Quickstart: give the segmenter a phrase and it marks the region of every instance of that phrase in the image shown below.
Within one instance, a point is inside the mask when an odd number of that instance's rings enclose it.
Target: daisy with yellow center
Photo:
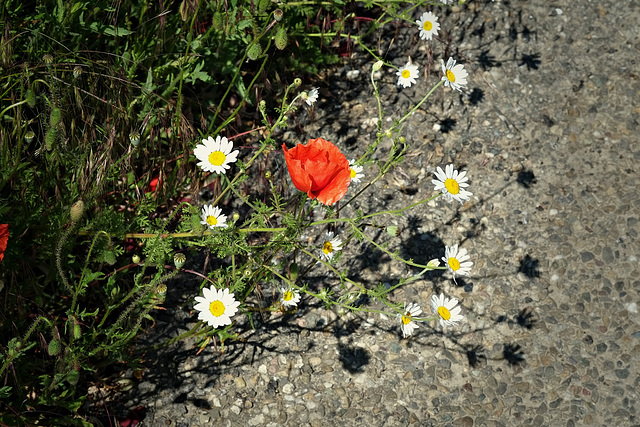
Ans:
[[[217,328],[231,324],[231,316],[235,315],[241,302],[235,300],[234,294],[229,292],[227,288],[218,290],[213,287],[203,289],[203,297],[198,296],[194,299],[199,303],[194,306],[195,310],[199,311],[198,319],[204,321],[212,327]]]
[[[218,227],[227,227],[226,221],[227,219],[226,215],[222,214],[221,208],[215,207],[211,206],[213,205],[205,205],[202,209],[201,219],[202,218],[201,224],[206,225],[211,229]]]
[[[448,269],[453,275],[455,280],[456,275],[468,275],[474,262],[468,261],[470,258],[465,248],[458,248],[458,244],[451,247],[445,246],[445,255],[442,259]]]
[[[281,287],[280,290],[281,295],[280,302],[284,308],[289,307],[296,307],[300,300],[300,294],[296,289],[292,288],[287,288]]]
[[[217,136],[215,140],[211,137],[202,140],[202,144],[198,144],[194,150],[194,155],[201,161],[197,164],[205,171],[221,174],[225,174],[226,170],[230,168],[229,164],[237,162],[238,150],[233,150],[233,143],[229,141],[226,137]]]
[[[437,315],[442,327],[454,325],[465,317],[460,314],[461,310],[461,307],[457,306],[458,302],[457,298],[445,298],[441,292],[440,296],[432,295],[431,301],[432,309]]]
[[[366,176],[361,172],[363,171],[363,167],[355,164],[356,161],[357,160],[353,159],[349,161],[350,172],[351,174],[351,182],[358,183]]]
[[[469,186],[466,171],[460,172],[454,169],[453,163],[446,166],[444,171],[438,166],[435,175],[437,179],[431,181],[435,186],[434,190],[442,193],[450,201],[455,200],[461,203],[465,200],[468,200],[472,193],[463,188]]]
[[[440,28],[440,24],[438,22],[438,17],[430,12],[425,12],[417,22],[416,22],[420,28],[420,35],[421,39],[427,40],[431,40],[434,35],[437,35]]]
[[[461,92],[461,89],[467,85],[467,80],[468,72],[465,70],[463,65],[461,64],[456,65],[456,60],[450,57],[445,65],[444,61],[441,58],[441,63],[443,75],[442,80],[444,81],[444,85],[452,88]]]
[[[307,95],[306,98],[303,97],[308,106],[311,106],[317,101],[319,93],[318,88],[312,88]]]
[[[405,302],[403,311],[397,315],[397,317],[401,324],[401,328],[403,333],[403,337],[405,338],[412,335],[413,331],[418,328],[417,321],[412,318],[419,316],[422,312],[420,306],[414,303],[406,304]]]
[[[334,232],[328,232],[325,237],[322,247],[321,252],[321,258],[327,261],[329,261],[334,257],[335,253],[341,250],[341,244],[342,244],[341,240],[334,236]]]
[[[404,67],[400,68],[398,72],[397,71],[398,80],[397,84],[406,88],[411,86],[411,85],[416,83],[416,79],[420,76],[419,75],[418,67],[409,60]]]

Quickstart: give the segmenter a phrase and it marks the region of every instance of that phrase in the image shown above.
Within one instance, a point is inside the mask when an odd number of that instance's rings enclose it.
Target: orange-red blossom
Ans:
[[[294,184],[297,189],[306,193],[312,199],[316,199],[326,205],[332,205],[343,197],[346,193],[351,180],[351,173],[348,160],[334,144],[321,138],[309,140],[308,144],[299,144],[288,151],[284,143],[282,146],[289,173]]]

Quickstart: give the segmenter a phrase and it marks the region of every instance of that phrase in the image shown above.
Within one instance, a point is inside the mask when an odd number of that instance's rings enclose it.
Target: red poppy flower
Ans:
[[[0,224],[0,261],[2,261],[4,257],[4,253],[6,249],[8,244],[8,240],[10,236],[8,224]]]
[[[310,140],[307,145],[299,144],[289,151],[283,143],[283,150],[289,173],[294,184],[298,190],[305,192],[312,199],[317,199],[325,205],[331,205],[340,200],[346,193],[351,180],[351,175],[348,160],[334,144],[321,138]]]

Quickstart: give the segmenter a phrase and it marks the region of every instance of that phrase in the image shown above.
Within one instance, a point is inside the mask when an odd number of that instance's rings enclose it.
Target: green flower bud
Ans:
[[[51,151],[55,142],[56,142],[57,136],[57,132],[55,128],[49,128],[45,134],[45,147],[47,151]]]
[[[61,344],[60,341],[54,338],[49,342],[47,351],[50,356],[54,356],[58,354],[59,353],[61,348]]]
[[[129,136],[131,144],[135,147],[137,147],[140,141],[140,134],[136,129],[129,134]]]
[[[73,327],[73,337],[76,339],[80,339],[81,337],[81,328],[79,324],[77,323],[75,323]]]
[[[32,131],[27,131],[24,136],[25,142],[27,143],[31,143],[35,136],[35,133]]]
[[[233,214],[232,217],[233,222],[237,222],[240,218],[239,212],[238,214],[237,212]]]
[[[387,226],[385,229],[385,230],[389,236],[395,237],[399,236],[400,232],[400,228],[399,230],[398,226]]]
[[[386,137],[391,138],[392,136],[392,132],[389,128],[388,130],[386,130],[384,134],[385,134]]]
[[[246,278],[247,276],[247,278],[251,276],[252,275],[252,271],[249,269],[245,269],[243,273]]]
[[[259,106],[260,110],[264,111],[266,108],[266,102],[265,100],[261,100],[259,103]]]
[[[73,76],[75,79],[79,78],[82,74],[82,67],[81,67],[78,65],[74,67],[73,72]]]
[[[216,30],[221,31],[223,28],[223,18],[222,14],[218,10],[213,16],[212,21],[212,25]]]
[[[298,265],[295,263],[291,263],[289,266],[290,279],[291,281],[295,281],[297,279],[299,272]]]
[[[294,81],[293,86],[296,87],[300,86],[302,82],[300,78],[295,78]]]
[[[280,9],[276,9],[274,12],[274,19],[279,22],[280,21],[282,20],[283,16],[283,11]]]
[[[272,177],[272,175],[270,171],[266,171],[264,174],[265,178],[268,180],[270,180]]]
[[[106,263],[110,265],[114,265],[116,262],[116,257],[114,252],[110,250],[108,250],[103,253],[103,258]]]
[[[47,66],[50,65],[53,61],[53,56],[50,54],[46,54],[43,56],[43,60],[44,62]]]
[[[71,219],[73,223],[77,223],[82,217],[84,213],[85,209],[85,205],[83,200],[81,199],[80,199],[74,203],[70,209],[70,213]]]
[[[50,115],[50,124],[53,128],[57,126],[61,123],[62,119],[62,114],[60,109],[58,108],[53,108]]]
[[[406,138],[402,136],[401,135],[398,139],[398,142],[402,144],[404,144],[406,142]]]
[[[372,67],[374,72],[379,71],[383,65],[384,63],[384,62],[380,60],[376,62],[375,62]]]
[[[34,108],[36,104],[36,98],[35,93],[32,89],[28,89],[26,93],[26,100],[29,107]]]
[[[275,45],[278,50],[283,50],[286,46],[288,39],[286,30],[284,27],[280,27],[277,31],[275,37]]]
[[[132,262],[136,264],[138,264],[139,263],[141,259],[139,255],[136,254],[132,256]]]
[[[167,290],[167,286],[165,284],[161,284],[156,287],[156,292],[159,296],[163,296],[166,295]]]
[[[174,263],[175,267],[179,269],[180,268],[183,266],[186,261],[186,256],[182,253],[178,253],[174,254]]]
[[[262,53],[262,49],[259,43],[257,42],[250,44],[247,51],[247,55],[250,60],[256,60]]]

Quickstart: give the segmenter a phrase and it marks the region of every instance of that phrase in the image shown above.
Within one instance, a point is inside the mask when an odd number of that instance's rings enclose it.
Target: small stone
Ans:
[[[264,415],[262,414],[258,414],[258,415],[250,417],[248,421],[247,421],[249,426],[255,426],[264,425],[264,420],[265,422]]]
[[[625,379],[629,377],[629,370],[627,369],[617,369],[614,371],[616,376],[621,379]]]
[[[320,365],[322,363],[322,359],[320,357],[314,356],[309,359],[309,363],[312,367],[316,367]]]
[[[283,393],[287,394],[291,394],[294,390],[294,385],[290,383],[286,383],[282,388]]]
[[[246,387],[246,383],[242,377],[236,377],[234,380],[235,387],[239,389],[242,389]]]
[[[595,257],[593,253],[587,251],[583,251],[580,255],[583,262],[587,262],[594,259]]]
[[[235,405],[233,405],[230,407],[230,411],[236,415],[239,415],[241,411],[241,408]]]
[[[467,416],[464,417],[459,419],[454,423],[454,425],[462,427],[473,427],[474,423],[474,421],[471,417]]]

